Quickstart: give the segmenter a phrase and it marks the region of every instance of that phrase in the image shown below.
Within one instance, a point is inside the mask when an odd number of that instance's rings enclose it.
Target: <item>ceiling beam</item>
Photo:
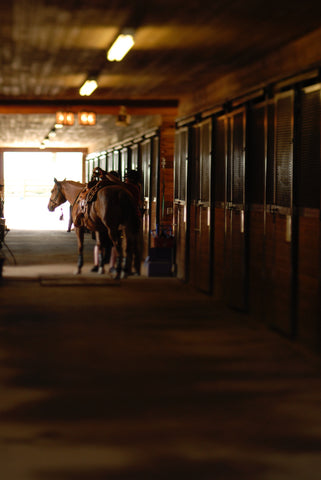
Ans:
[[[120,106],[125,106],[130,115],[138,115],[177,114],[178,101],[174,100],[124,100],[114,101],[62,101],[30,101],[24,100],[18,101],[0,100],[0,114],[43,114],[54,113],[61,110],[76,113],[85,110],[94,111],[98,114],[113,115],[118,115]]]

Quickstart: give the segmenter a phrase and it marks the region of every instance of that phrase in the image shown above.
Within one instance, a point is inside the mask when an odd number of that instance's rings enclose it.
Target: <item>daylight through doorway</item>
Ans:
[[[49,212],[47,208],[51,190],[54,184],[54,178],[61,180],[65,178],[77,181],[82,181],[82,164],[83,156],[82,152],[45,152],[4,152],[4,213],[6,220],[6,224],[9,229],[38,230],[67,230],[69,219],[69,203],[67,202],[53,212]]]

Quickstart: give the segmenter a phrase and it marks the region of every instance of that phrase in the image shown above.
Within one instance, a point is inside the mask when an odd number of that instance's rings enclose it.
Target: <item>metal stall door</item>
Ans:
[[[229,306],[243,311],[247,310],[248,296],[248,276],[247,253],[247,215],[245,202],[246,186],[246,160],[245,156],[246,136],[246,110],[244,108],[229,115],[229,150],[227,166],[227,193],[226,216],[227,225],[226,236],[226,277],[227,297]]]
[[[321,279],[320,275],[321,267],[321,213],[320,209],[321,191],[321,158],[320,145],[321,113],[321,85],[317,84],[303,89],[300,96],[300,109],[301,115],[299,129],[299,146],[298,153],[295,158],[295,183],[296,187],[295,198],[295,203],[298,207],[298,268],[297,315],[298,339],[315,350],[320,352],[321,342]]]
[[[197,288],[205,292],[210,293],[212,288],[212,269],[211,246],[211,163],[212,141],[212,118],[205,120],[198,125],[199,148],[198,153],[199,162],[194,162],[195,169],[193,173],[195,183],[192,202],[191,203],[191,247],[190,251],[191,265],[191,282]]]
[[[268,180],[267,191],[268,199],[266,211],[266,263],[267,285],[265,308],[266,322],[274,328],[288,335],[293,335],[294,329],[293,316],[294,312],[293,305],[293,287],[294,275],[292,257],[293,249],[292,227],[293,217],[293,146],[294,124],[294,91],[289,91],[275,96],[274,109],[274,130],[273,137],[274,143],[273,156],[268,154]]]
[[[151,153],[152,155],[151,139],[150,138],[141,143],[141,156],[142,178],[143,181],[142,186],[142,191],[144,202],[143,230],[144,244],[144,256],[147,256],[150,246],[150,205],[151,201],[150,196],[151,166],[151,160],[152,162]]]
[[[174,172],[174,233],[176,241],[176,259],[177,277],[187,282],[187,263],[186,259],[187,251],[187,185],[188,146],[189,130],[188,127],[182,127],[176,132],[175,137]]]

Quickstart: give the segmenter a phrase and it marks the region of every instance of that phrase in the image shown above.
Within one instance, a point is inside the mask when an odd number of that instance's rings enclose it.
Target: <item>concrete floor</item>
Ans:
[[[5,480],[321,480],[321,359],[240,314],[227,309],[201,293],[195,291],[173,278],[132,278],[115,283],[108,277],[90,273],[93,242],[87,238],[85,270],[81,278],[73,275],[77,257],[74,233],[10,231],[5,239],[17,261],[16,267],[8,251],[0,287],[1,316],[0,327],[0,475]]]

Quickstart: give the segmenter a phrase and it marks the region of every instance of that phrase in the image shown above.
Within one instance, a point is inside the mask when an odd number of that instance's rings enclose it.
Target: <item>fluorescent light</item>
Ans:
[[[120,34],[107,53],[107,59],[110,61],[121,61],[128,52],[133,46],[135,42],[134,43],[133,35],[129,34]]]
[[[93,92],[98,86],[97,81],[93,79],[92,79],[85,81],[85,82],[82,86],[79,91],[79,94],[82,96],[90,96]]]

